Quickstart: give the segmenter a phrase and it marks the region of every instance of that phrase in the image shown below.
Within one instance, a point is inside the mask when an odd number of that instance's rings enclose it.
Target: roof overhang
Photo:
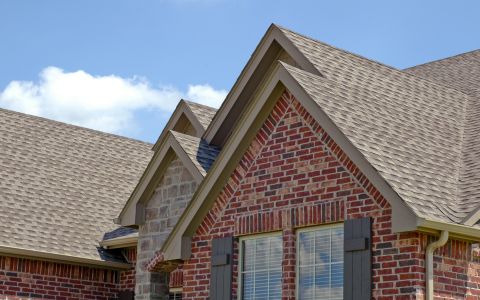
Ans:
[[[136,187],[115,222],[115,223],[124,226],[135,227],[144,223],[144,207],[160,181],[164,173],[172,160],[176,157],[180,159],[193,177],[199,183],[203,180],[203,176],[201,172],[192,161],[182,147],[169,130],[164,136],[158,147],[158,148]]]
[[[4,246],[0,246],[0,254],[17,257],[32,259],[37,259],[62,263],[73,264],[105,268],[117,270],[122,270],[131,269],[132,265],[127,263],[123,263],[99,260],[88,258],[72,256],[48,252],[43,252],[20,248],[8,247]]]

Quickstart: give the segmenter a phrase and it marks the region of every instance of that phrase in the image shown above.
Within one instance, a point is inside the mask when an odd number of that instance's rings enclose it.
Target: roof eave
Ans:
[[[132,264],[99,260],[88,258],[67,255],[48,252],[35,251],[33,250],[20,248],[4,246],[0,246],[0,253],[6,255],[31,259],[37,259],[57,262],[62,263],[75,264],[88,266],[99,267],[117,270],[124,270],[132,268]]]
[[[477,242],[480,241],[480,229],[476,227],[468,226],[460,224],[447,223],[438,221],[430,220],[423,218],[418,217],[417,220],[417,230],[422,231],[430,232],[434,231],[445,231],[443,230],[449,231],[451,236],[457,238],[465,240],[473,241]]]
[[[131,235],[124,237],[120,237],[107,240],[104,240],[99,242],[100,246],[101,246],[106,249],[113,249],[124,248],[133,247],[137,245],[138,239],[138,234],[134,234],[136,235]]]

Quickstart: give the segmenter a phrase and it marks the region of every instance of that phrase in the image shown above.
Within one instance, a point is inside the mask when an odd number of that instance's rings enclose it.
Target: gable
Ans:
[[[161,145],[164,141],[169,131],[173,131],[199,138],[203,135],[211,120],[216,113],[216,109],[203,105],[181,99],[158,138],[152,149],[157,152]]]
[[[319,74],[318,70],[305,57],[293,43],[287,39],[278,26],[272,24],[267,31],[239,76],[216,115],[205,132],[204,137],[207,143],[223,147],[235,126],[238,122],[240,116],[253,98],[255,94],[269,78],[276,66],[278,61],[282,61],[313,73]]]
[[[136,227],[144,222],[145,218],[145,205],[148,201],[158,185],[172,160],[176,158],[180,159],[193,177],[199,184],[202,180],[205,173],[205,167],[208,171],[208,158],[205,158],[206,155],[214,156],[219,152],[215,150],[212,155],[209,147],[202,145],[202,141],[197,138],[170,131],[169,130],[154,155],[120,214],[115,222],[123,226],[127,226]],[[200,148],[204,152],[199,152]]]
[[[281,95],[261,127],[256,134],[212,206],[195,231],[194,240],[198,236],[232,235],[236,236],[282,230],[290,228],[301,227],[343,221],[347,213],[351,216],[363,217],[365,212],[376,214],[390,213],[391,207],[382,196],[357,168],[325,131],[295,98],[286,89]],[[249,225],[253,219],[264,220],[253,227]]]

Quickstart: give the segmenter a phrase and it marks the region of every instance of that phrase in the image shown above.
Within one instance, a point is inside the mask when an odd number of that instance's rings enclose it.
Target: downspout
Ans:
[[[438,240],[431,243],[427,246],[426,251],[426,300],[434,300],[434,283],[433,260],[433,254],[435,250],[443,246],[447,243],[449,236],[449,232],[445,230],[442,231]]]

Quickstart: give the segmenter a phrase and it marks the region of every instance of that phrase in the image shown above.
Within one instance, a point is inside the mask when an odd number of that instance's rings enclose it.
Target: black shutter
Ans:
[[[134,298],[134,292],[132,291],[120,291],[119,294],[119,298],[117,299],[122,300],[133,300]]]
[[[371,300],[372,276],[371,265],[371,218],[362,218],[360,219],[354,219],[345,221],[344,226],[344,300]]]
[[[210,300],[231,300],[232,282],[232,268],[233,246],[233,237],[226,237],[224,238],[217,238],[212,240],[211,274]]]

